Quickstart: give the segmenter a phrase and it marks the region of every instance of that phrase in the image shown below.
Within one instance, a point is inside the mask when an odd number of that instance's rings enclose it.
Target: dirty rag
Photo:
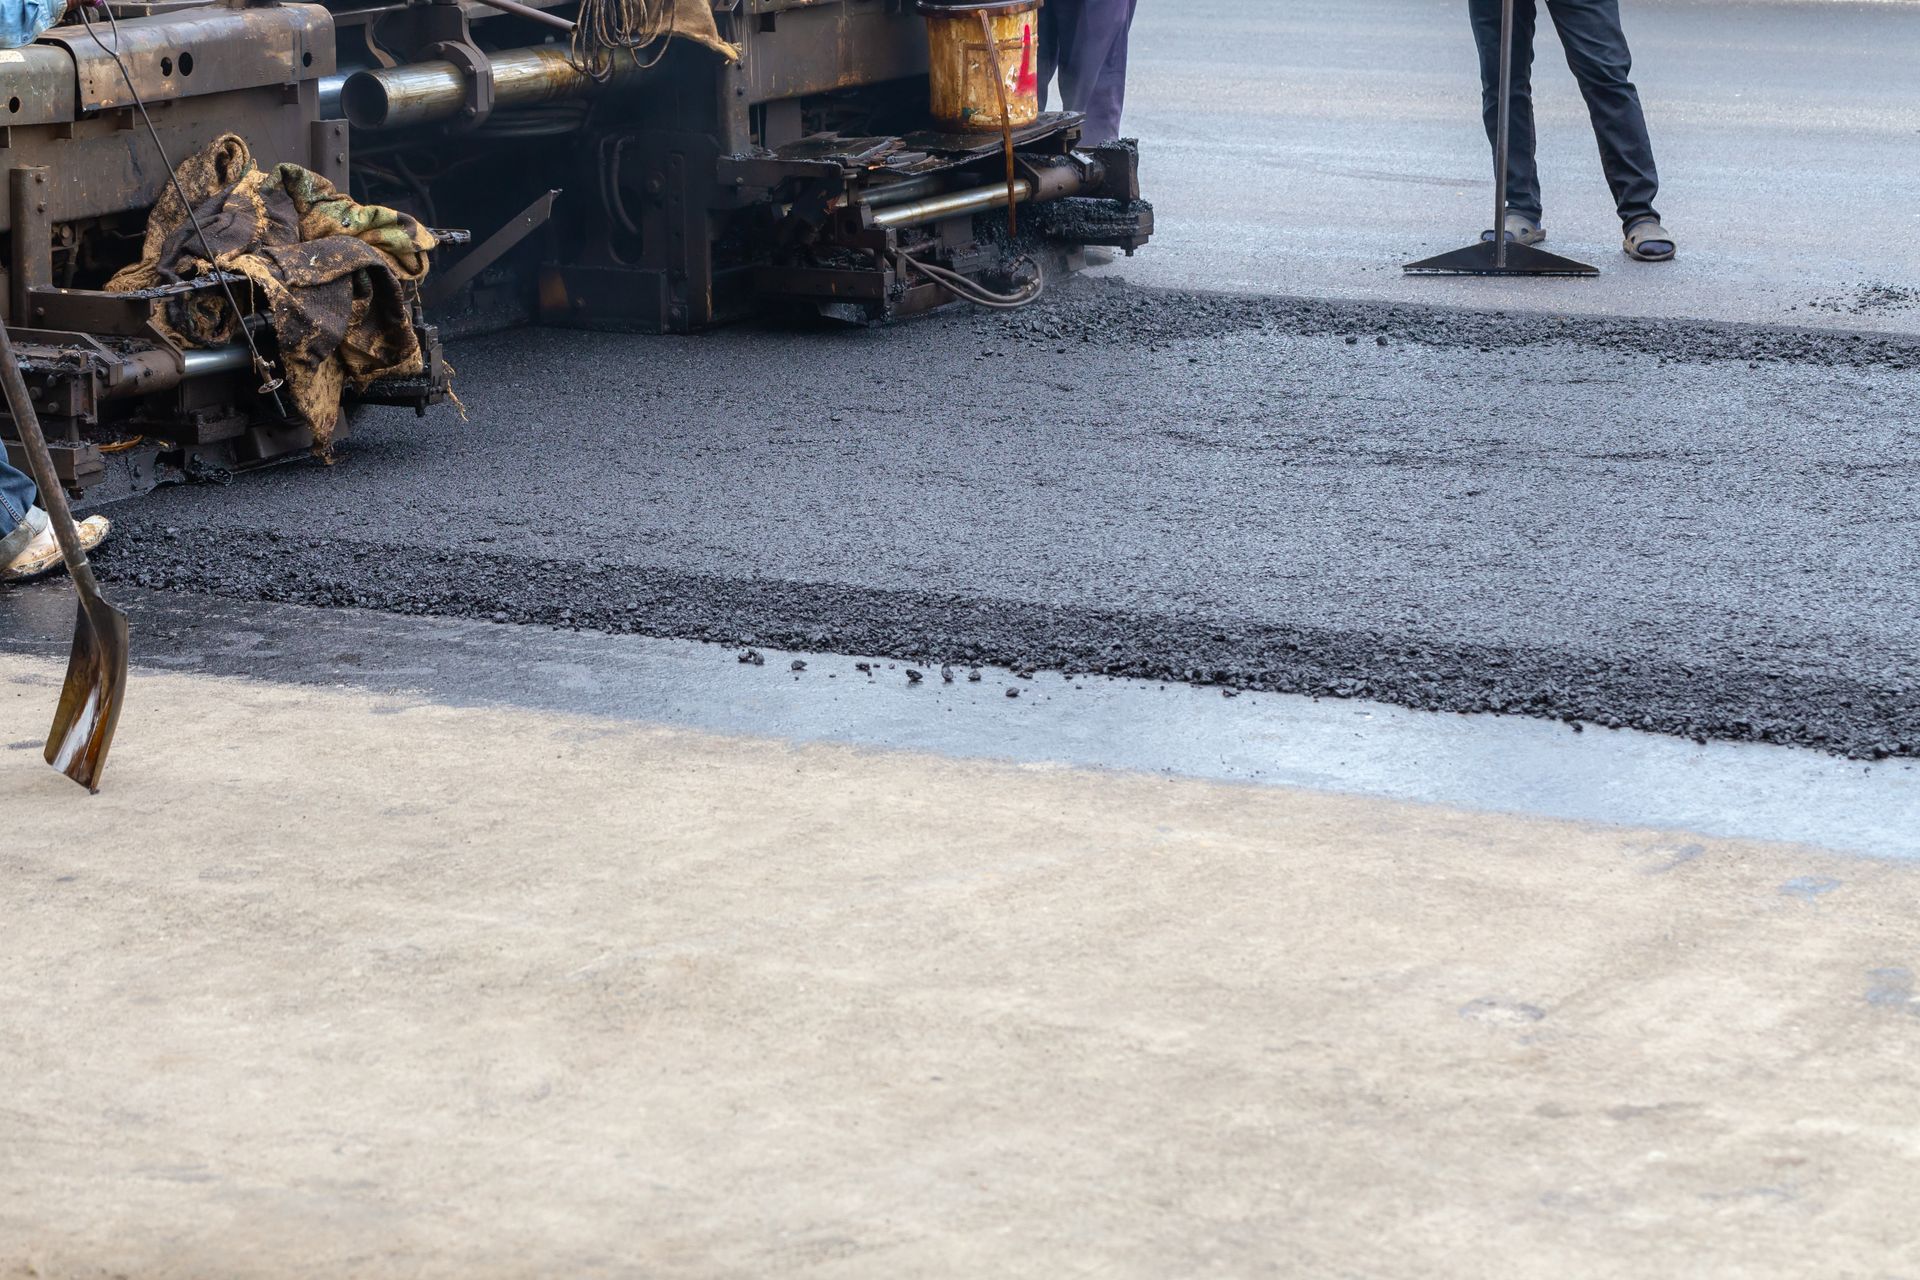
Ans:
[[[674,35],[691,40],[734,62],[740,61],[741,51],[738,47],[723,40],[719,34],[710,0],[672,0],[673,13],[670,29]]]
[[[425,360],[411,321],[408,297],[426,274],[435,238],[418,220],[389,208],[356,203],[319,175],[289,162],[260,170],[243,138],[228,133],[179,165],[175,173],[207,239],[205,246],[171,184],[151,210],[141,258],[108,281],[108,291],[125,292],[203,277],[215,268],[242,274],[266,304],[290,398],[322,453],[330,446],[345,385],[362,387],[379,378],[420,374]],[[212,288],[156,300],[151,321],[170,340],[190,349],[241,342],[240,328],[222,290]],[[235,285],[246,306],[245,286]]]

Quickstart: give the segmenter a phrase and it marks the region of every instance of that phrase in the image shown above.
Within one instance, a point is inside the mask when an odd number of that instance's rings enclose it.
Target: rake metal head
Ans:
[[[1601,273],[1597,267],[1586,264],[1513,241],[1506,244],[1504,262],[1499,261],[1498,246],[1491,239],[1427,259],[1405,265],[1403,269],[1408,274],[1507,276],[1595,277]]]

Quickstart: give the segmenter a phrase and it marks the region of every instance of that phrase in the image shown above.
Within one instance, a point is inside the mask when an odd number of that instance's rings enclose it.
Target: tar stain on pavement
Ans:
[[[337,466],[300,463],[214,488],[168,490],[119,507],[120,534],[100,557],[104,577],[158,589],[709,640],[736,646],[883,654],[929,669],[986,664],[1380,700],[1439,710],[1518,713],[1685,735],[1810,745],[1865,758],[1920,755],[1920,484],[1920,341],[1898,337],[1672,322],[1506,316],[1411,306],[1176,294],[1084,282],[1013,316],[954,313],[878,331],[729,330],[690,339],[531,331],[469,341],[454,352],[472,422],[369,413]]]
[[[1869,973],[1866,1000],[1869,1005],[1920,1017],[1920,997],[1915,990],[1915,978],[1912,970],[1903,966],[1875,969]]]

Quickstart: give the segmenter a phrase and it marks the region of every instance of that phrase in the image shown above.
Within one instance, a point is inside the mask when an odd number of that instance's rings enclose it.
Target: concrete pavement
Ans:
[[[1906,1211],[1919,1189],[1909,1066],[1920,1046],[1910,919],[1920,906],[1920,870],[1791,848],[1481,815],[1376,800],[667,732],[621,722],[149,673],[129,706],[109,788],[91,801],[19,750],[0,777],[9,827],[34,834],[0,852],[9,888],[0,959],[0,1276],[547,1276],[1356,1275],[1409,1277],[1896,1274],[1919,1265]],[[0,722],[20,736],[42,720],[59,668],[41,659],[0,657]]]
[[[727,646],[555,627],[232,600],[114,587],[113,601],[127,612],[146,669],[347,689],[455,706],[506,707],[715,733],[979,759],[1327,790],[1490,811],[1782,843],[1920,863],[1920,760],[1860,762],[1821,752],[1754,743],[1694,742],[1668,735],[1511,716],[1438,714],[1360,698],[1248,693],[1169,682],[893,660],[881,656]],[[63,660],[71,645],[72,603],[62,583],[12,590],[0,615],[0,650]]]

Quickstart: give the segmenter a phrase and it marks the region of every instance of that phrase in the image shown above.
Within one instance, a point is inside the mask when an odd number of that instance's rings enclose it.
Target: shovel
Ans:
[[[0,323],[0,378],[9,410],[19,432],[42,503],[49,516],[79,598],[69,666],[44,754],[49,765],[95,793],[116,726],[127,682],[129,640],[127,616],[104,600],[81,544],[79,534],[58,477],[6,327]]]

